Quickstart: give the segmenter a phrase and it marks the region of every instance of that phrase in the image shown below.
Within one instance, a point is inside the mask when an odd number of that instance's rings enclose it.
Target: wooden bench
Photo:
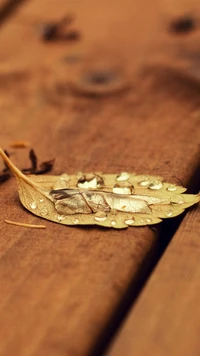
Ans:
[[[200,31],[198,25],[186,33],[174,33],[170,27],[171,21],[186,14],[195,15],[200,9],[198,1],[152,2],[147,0],[93,1],[37,0],[17,1],[1,0],[0,5],[0,69],[1,145],[9,151],[13,160],[19,168],[29,165],[27,148],[19,150],[8,147],[10,143],[17,140],[28,141],[35,150],[41,162],[52,158],[56,159],[52,174],[71,173],[80,171],[112,173],[126,171],[163,176],[165,180],[188,187],[191,193],[198,193],[200,123],[199,48]],[[106,354],[110,356],[141,356],[149,354],[155,356],[197,356],[200,352],[199,332],[200,328],[200,272],[199,207],[195,207],[180,217],[165,221],[152,229],[147,227],[119,230],[94,227],[69,227],[42,220],[23,209],[19,201],[15,178],[1,184],[0,287],[0,355],[11,356],[96,356]],[[6,225],[4,219],[27,222],[32,224],[45,223],[46,230],[30,229]],[[61,26],[55,36],[45,37],[51,23],[57,23],[67,15],[75,17],[70,24]],[[65,37],[67,31],[73,31],[78,36]]]

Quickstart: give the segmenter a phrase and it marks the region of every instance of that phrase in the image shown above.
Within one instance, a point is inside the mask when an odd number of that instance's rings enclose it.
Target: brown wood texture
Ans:
[[[0,9],[1,9],[6,5],[7,1],[5,0],[0,0]]]
[[[1,28],[0,35],[1,48],[0,65],[1,145],[9,150],[15,163],[21,168],[28,165],[28,151],[9,149],[9,143],[16,140],[29,141],[41,161],[56,157],[53,173],[88,171],[118,172],[125,171],[161,175],[172,182],[188,185],[197,168],[199,156],[199,96],[198,77],[194,77],[195,59],[187,58],[186,54],[193,54],[193,46],[199,34],[194,34],[187,38],[175,38],[168,33],[166,24],[173,11],[165,8],[160,0],[154,6],[148,1],[95,2],[91,0],[68,2],[63,0],[57,1],[34,0],[25,2]],[[156,234],[148,228],[130,228],[125,231],[108,230],[95,227],[81,228],[64,227],[35,217],[23,209],[19,202],[15,181],[12,179],[1,185],[0,284],[0,355],[59,355],[79,356],[88,355],[114,314],[130,283],[139,278],[142,265],[160,242]],[[41,38],[41,22],[58,20],[68,13],[74,15],[74,22],[70,26],[80,32],[80,40],[74,41],[60,40],[45,43]],[[46,223],[46,230],[31,230],[4,224],[4,219],[34,223]],[[99,90],[93,78],[102,71],[106,78]],[[182,56],[186,62],[182,76],[177,70],[178,64],[182,62]],[[193,66],[193,78],[190,71],[191,62]]]
[[[129,315],[121,330],[107,355],[111,356],[132,355],[142,356],[150,353],[156,356],[162,356],[171,355],[184,356],[189,355],[198,356],[200,351],[200,342],[199,338],[200,322],[200,308],[199,304],[200,296],[200,268],[199,264],[200,256],[199,228],[200,224],[200,212],[198,207],[186,216],[180,227],[174,237],[169,247],[148,282],[133,309]]]
[[[20,4],[24,1],[27,1],[25,0],[0,0],[0,26],[2,25],[4,21],[8,19],[17,9]]]

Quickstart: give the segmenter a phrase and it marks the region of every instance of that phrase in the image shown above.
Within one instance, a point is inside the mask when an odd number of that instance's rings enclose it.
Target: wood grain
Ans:
[[[2,51],[0,55],[0,71],[1,145],[9,150],[9,143],[16,140],[30,141],[41,161],[56,157],[56,162],[53,173],[84,171],[99,171],[108,172],[135,171],[139,173],[158,174],[176,184],[180,179],[183,185],[188,185],[198,165],[199,153],[199,133],[197,129],[199,122],[199,94],[198,81],[182,76],[173,69],[172,51],[178,64],[177,43],[166,33],[165,26],[161,25],[163,7],[161,2],[154,6],[147,1],[119,1],[114,4],[105,0],[98,3],[88,0],[66,4],[65,0],[56,1],[35,0],[23,4],[1,29],[0,40]],[[18,356],[41,355],[76,356],[88,355],[116,311],[132,280],[140,278],[141,266],[150,254],[161,242],[150,228],[130,228],[124,231],[89,228],[73,228],[61,226],[45,221],[46,231],[24,229],[4,224],[4,219],[36,224],[45,222],[24,211],[19,202],[15,182],[12,178],[1,186],[0,285],[0,355],[14,355]],[[80,41],[70,42],[61,40],[46,43],[41,39],[40,24],[58,19],[71,12],[75,19],[72,27],[80,31]],[[13,161],[21,168],[28,165],[28,150],[10,150]],[[101,89],[101,94],[88,78],[94,78],[98,72],[104,73],[114,81],[106,79]]]

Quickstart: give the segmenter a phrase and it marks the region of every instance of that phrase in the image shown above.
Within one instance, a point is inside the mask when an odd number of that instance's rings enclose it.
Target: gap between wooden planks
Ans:
[[[175,183],[179,178],[184,185],[188,185],[198,165],[198,153],[199,92],[195,83],[181,78],[157,63],[154,68],[151,63],[160,55],[159,46],[166,55],[165,63],[173,64],[168,55],[169,48],[176,56],[177,45],[182,45],[177,38],[175,42],[165,32],[162,3],[158,3],[154,8],[148,1],[138,1],[133,4],[127,0],[114,5],[104,0],[97,4],[90,0],[71,3],[67,8],[66,1],[54,2],[34,0],[23,4],[12,18],[1,28],[0,37],[2,52],[0,59],[0,70],[1,142],[7,149],[7,143],[13,140],[25,140],[31,142],[41,160],[56,157],[55,173],[83,171],[102,171],[106,172],[135,171],[139,173],[158,174]],[[118,306],[132,280],[140,275],[141,266],[146,260],[148,255],[163,242],[148,228],[130,228],[125,231],[106,230],[95,228],[70,228],[46,222],[47,231],[27,231],[2,224],[0,240],[0,355],[82,355],[88,355]],[[118,72],[119,80],[129,82],[129,90],[111,96],[93,97],[71,91],[69,83],[82,83],[82,71],[89,73],[96,68],[97,64]],[[48,44],[41,41],[37,25],[49,19],[59,18],[69,11],[75,14],[75,26],[81,33],[81,41],[73,44],[58,42]],[[1,204],[0,213],[2,218],[37,223],[42,222],[23,210],[18,200],[15,181],[11,180],[1,186]],[[27,151],[12,154],[19,167],[25,166]],[[150,59],[152,68],[148,69],[148,59]]]

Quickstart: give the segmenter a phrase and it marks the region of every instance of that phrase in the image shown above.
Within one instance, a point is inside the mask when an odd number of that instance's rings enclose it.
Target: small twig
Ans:
[[[7,173],[9,170],[9,168],[5,162],[4,163],[5,168],[3,170],[4,173]],[[10,157],[9,152],[8,154],[7,150],[4,150],[5,153],[7,157]]]
[[[37,225],[24,223],[11,221],[9,220],[4,220],[5,223],[17,226],[32,228],[46,229],[45,228],[47,227],[44,225]]]

